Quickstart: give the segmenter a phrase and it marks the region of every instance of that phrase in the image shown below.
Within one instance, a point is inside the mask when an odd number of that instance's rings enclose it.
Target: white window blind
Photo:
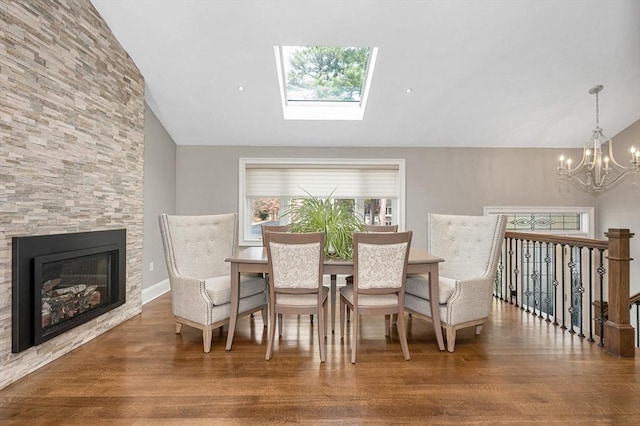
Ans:
[[[405,159],[301,158],[239,158],[239,214],[240,218],[239,239],[240,245],[261,245],[259,230],[254,222],[254,200],[269,198],[280,200],[282,211],[286,210],[291,199],[312,196],[323,198],[329,196],[341,199],[354,199],[364,209],[364,199],[385,199],[391,206],[392,214],[400,229],[404,229],[405,211]]]
[[[395,164],[374,164],[362,165],[352,164],[336,165],[288,164],[284,165],[246,164],[246,197],[306,197],[310,194],[319,197],[331,195],[335,198],[398,198],[400,189],[399,178],[399,166]]]

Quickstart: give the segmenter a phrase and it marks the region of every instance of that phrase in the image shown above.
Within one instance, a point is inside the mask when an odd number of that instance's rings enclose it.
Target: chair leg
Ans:
[[[475,331],[476,335],[480,335],[483,327],[483,324],[479,324],[481,325],[477,325]]]
[[[202,330],[203,334],[203,345],[204,351],[205,353],[209,353],[211,348],[212,338],[212,330],[211,326],[207,326]]]
[[[320,358],[321,362],[326,362],[326,343],[325,339],[326,335],[326,323],[325,319],[326,315],[326,304],[323,304],[323,306],[320,306],[318,310],[318,335],[320,354]]]
[[[344,335],[345,315],[345,311],[347,310],[346,305],[343,298],[341,296],[340,299],[339,307],[340,311],[340,333],[341,339],[344,339]]]
[[[176,334],[180,334],[182,329],[182,326],[183,324],[179,322],[176,322],[175,332]]]
[[[266,354],[265,359],[270,360],[272,356],[272,353],[275,336],[276,322],[275,306],[270,306],[270,318],[268,328],[268,338]],[[281,313],[279,316],[281,317]]]
[[[265,328],[268,327],[268,305],[264,305],[264,306],[262,309],[261,313],[263,321],[263,324]]]
[[[352,364],[356,364],[356,358],[358,342],[358,336],[359,316],[356,307],[354,303],[353,314],[354,318],[352,322],[352,353],[351,360]]]
[[[386,314],[388,315],[385,315],[385,337],[389,337],[390,335],[391,324],[390,315]]]
[[[280,312],[280,314],[278,314],[278,328],[280,338],[282,336],[283,328],[283,316]]]
[[[397,317],[396,323],[398,330],[399,337],[403,354],[405,360],[410,360],[410,355],[408,347],[406,331],[404,313],[400,311],[400,313]]]
[[[455,345],[456,331],[454,327],[449,325],[446,329],[447,350],[450,352],[454,352]]]
[[[325,340],[327,338],[328,322],[328,303],[325,303],[324,306],[324,336]]]

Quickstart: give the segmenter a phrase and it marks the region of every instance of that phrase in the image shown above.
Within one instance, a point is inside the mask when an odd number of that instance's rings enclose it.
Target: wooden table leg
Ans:
[[[330,278],[331,278],[330,292],[331,306],[331,329],[332,333],[335,333],[335,321],[336,301],[337,279],[337,275],[331,274]]]
[[[439,305],[439,278],[438,265],[436,264],[430,266],[429,279],[431,311],[434,330],[439,348],[442,351],[446,350],[445,349],[440,318]]]
[[[231,283],[230,310],[230,317],[225,351],[230,351],[232,345],[239,308],[239,289],[240,281],[239,264],[236,262],[232,262],[231,265],[230,279]]]

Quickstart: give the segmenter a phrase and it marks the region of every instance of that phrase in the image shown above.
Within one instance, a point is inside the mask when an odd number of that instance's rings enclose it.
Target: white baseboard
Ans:
[[[170,284],[168,278],[142,290],[142,303],[143,305],[166,293],[170,291]]]

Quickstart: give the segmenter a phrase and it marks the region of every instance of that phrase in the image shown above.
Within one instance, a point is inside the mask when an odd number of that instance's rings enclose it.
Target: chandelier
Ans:
[[[640,168],[640,151],[632,146],[630,150],[631,156],[629,167],[623,166],[616,161],[613,155],[613,140],[605,137],[602,130],[599,126],[599,94],[603,88],[602,84],[589,89],[590,94],[596,94],[596,125],[589,143],[584,147],[582,159],[578,165],[573,167],[571,158],[565,159],[564,155],[560,156],[557,171],[558,175],[572,181],[587,191],[599,192],[610,187],[619,181],[625,176],[632,173],[639,174]],[[607,150],[608,154],[603,156],[603,148]]]

